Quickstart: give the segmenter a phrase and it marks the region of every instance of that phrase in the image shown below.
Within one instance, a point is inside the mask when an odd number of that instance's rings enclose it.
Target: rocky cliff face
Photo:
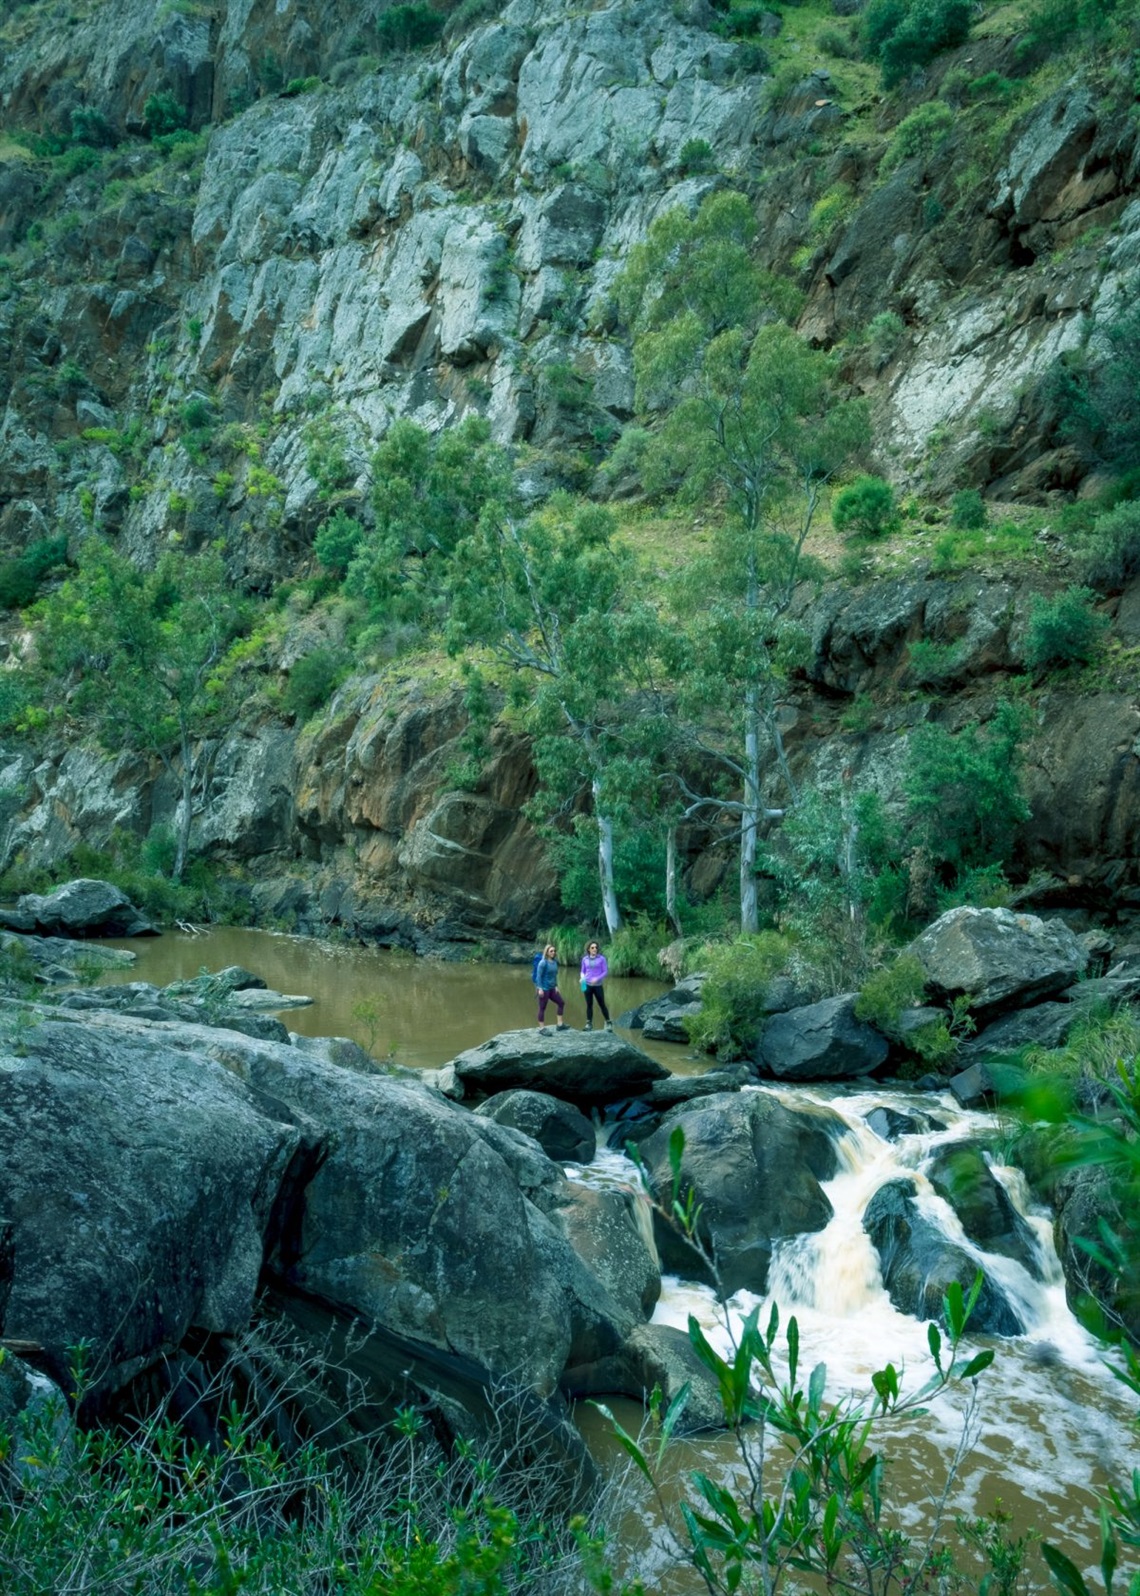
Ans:
[[[754,194],[768,264],[798,273],[807,294],[801,330],[825,345],[846,337],[846,374],[872,398],[883,457],[897,479],[944,487],[972,479],[1027,498],[1078,485],[1084,465],[1058,438],[1037,378],[1116,316],[1140,240],[1135,130],[1094,82],[1068,81],[1011,126],[992,166],[963,191],[954,139],[876,176],[889,129],[837,93],[824,65],[805,47],[800,82],[776,92],[760,56],[714,34],[704,0],[668,9],[630,0],[589,9],[516,0],[441,47],[411,55],[379,55],[374,7],[352,0],[309,9],[287,0],[223,0],[157,8],[137,0],[18,6],[4,27],[0,95],[6,127],[66,132],[76,115],[99,118],[106,147],[96,159],[35,158],[21,142],[0,143],[0,398],[0,552],[63,528],[76,543],[95,527],[145,563],[172,540],[191,548],[224,535],[235,577],[265,591],[299,568],[334,501],[365,515],[373,445],[397,415],[440,428],[478,411],[518,455],[529,492],[590,481],[600,447],[633,413],[631,354],[610,293],[625,253],[661,212],[730,181]],[[455,701],[404,700],[360,683],[314,733],[244,727],[218,751],[199,846],[306,866],[315,913],[378,929],[407,911],[505,930],[532,925],[554,902],[539,842],[517,811],[535,781],[522,745],[503,734],[477,792],[447,791],[463,716]],[[811,609],[816,646],[790,738],[803,769],[862,768],[888,790],[915,708],[888,713],[872,734],[838,734],[836,702],[903,676],[904,642],[929,635],[959,642],[962,719],[984,708],[992,672],[1014,667],[1025,590],[1006,582],[942,584],[921,577],[853,596],[836,587]],[[1133,881],[1136,708],[1109,690],[1097,716],[1060,697],[1043,717],[1033,760],[1034,858],[1096,887]],[[13,756],[4,778],[5,856],[59,857],[79,835],[97,842],[118,823],[142,831],[171,811],[172,795],[142,767],[71,753]],[[989,37],[939,59],[926,93],[949,71],[1023,73],[1013,41]],[[140,140],[154,96],[178,107],[200,140],[160,145]],[[849,196],[840,219],[821,233],[815,200],[838,185]],[[898,318],[889,349],[856,335],[885,310]]]

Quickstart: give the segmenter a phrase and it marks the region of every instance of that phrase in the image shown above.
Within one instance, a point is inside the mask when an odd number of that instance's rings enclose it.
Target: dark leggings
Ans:
[[[547,1005],[551,999],[554,1003],[561,1022],[564,1010],[564,1000],[559,990],[556,988],[538,991],[538,1024],[544,1024]]]
[[[593,1024],[593,1006],[596,998],[602,1014],[606,1022],[610,1023],[610,1017],[605,998],[603,984],[587,985],[585,993],[587,1023]]]

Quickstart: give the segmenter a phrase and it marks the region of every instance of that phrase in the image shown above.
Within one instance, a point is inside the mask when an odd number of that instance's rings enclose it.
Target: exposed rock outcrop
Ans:
[[[444,1068],[449,1083],[443,1088],[463,1100],[474,1100],[514,1088],[545,1092],[573,1103],[595,1106],[638,1095],[669,1075],[664,1067],[611,1032],[582,1033],[568,1029],[543,1036],[535,1030],[504,1032],[461,1054]]]

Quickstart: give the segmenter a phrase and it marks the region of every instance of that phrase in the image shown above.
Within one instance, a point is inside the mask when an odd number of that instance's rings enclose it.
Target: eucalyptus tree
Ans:
[[[757,928],[756,853],[764,816],[761,783],[766,757],[774,757],[792,803],[797,795],[778,726],[781,695],[802,640],[788,615],[796,586],[805,574],[805,546],[829,478],[867,442],[868,422],[862,403],[837,399],[832,358],[808,346],[782,318],[795,313],[799,298],[793,287],[757,266],[754,256],[756,225],[749,202],[740,194],[722,191],[707,198],[693,217],[678,209],[657,219],[643,244],[635,248],[619,286],[619,301],[632,330],[638,406],[657,421],[643,474],[647,488],[719,506],[708,553],[688,565],[673,589],[679,632],[674,648],[679,708],[688,713],[690,752],[708,756],[723,780],[698,791],[678,775],[687,817],[727,815],[739,820],[741,924],[746,932]]]
[[[632,555],[614,541],[614,517],[606,509],[558,498],[544,512],[520,521],[505,515],[485,513],[476,531],[460,543],[450,564],[448,640],[453,651],[480,645],[513,669],[513,700],[525,707],[547,808],[572,809],[585,781],[590,788],[603,913],[610,934],[623,924],[614,877],[615,829],[653,782],[653,738],[665,738],[663,699],[656,665],[657,617],[647,606],[625,602],[632,571]]]

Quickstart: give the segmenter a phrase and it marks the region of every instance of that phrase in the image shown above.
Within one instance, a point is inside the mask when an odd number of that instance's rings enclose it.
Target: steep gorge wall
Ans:
[[[996,165],[956,199],[956,141],[877,179],[892,106],[869,143],[867,106],[843,105],[823,64],[805,51],[802,82],[776,99],[735,45],[712,34],[707,6],[512,4],[441,51],[370,61],[374,9],[351,0],[311,9],[286,0],[159,7],[133,0],[22,8],[6,27],[0,94],[6,125],[66,129],[72,109],[95,109],[125,138],[96,171],[52,176],[18,144],[0,144],[0,249],[10,252],[0,311],[0,551],[62,527],[77,544],[94,527],[145,563],[174,539],[191,548],[224,535],[235,576],[265,591],[301,568],[333,500],[367,517],[371,451],[395,415],[440,428],[478,411],[514,446],[530,493],[589,478],[602,438],[633,414],[632,363],[610,290],[627,250],[659,213],[729,181],[753,193],[768,263],[798,273],[808,296],[801,330],[828,345],[891,309],[903,328],[888,354],[851,340],[843,369],[873,402],[881,461],[898,480],[944,489],[970,479],[1035,499],[1078,486],[1084,465],[1057,437],[1037,379],[1116,315],[1140,250],[1136,133],[1110,96],[1082,79],[1061,86],[1014,127]],[[507,933],[531,927],[554,907],[553,883],[538,839],[518,810],[535,783],[524,745],[504,732],[475,793],[448,791],[463,720],[455,699],[355,682],[310,733],[275,724],[243,727],[219,749],[198,845],[259,863],[259,875],[304,876],[311,915],[410,940],[420,922]],[[894,797],[908,728],[932,710],[906,665],[906,641],[969,638],[939,711],[961,721],[986,711],[1016,655],[1028,590],[1014,582],[936,583],[921,575],[852,594],[839,584],[811,604],[816,657],[789,713],[792,752],[802,772],[858,771]],[[1081,895],[1133,889],[1137,711],[1110,680],[1097,704],[1061,692],[1043,701],[1030,764],[1032,854]],[[173,793],[138,762],[107,763],[80,750],[11,754],[3,780],[4,858],[58,859],[79,836],[98,843],[118,823],[143,832],[171,813]],[[171,93],[209,138],[203,157],[161,159],[135,136],[154,93]],[[953,68],[1021,72],[1013,41],[981,40],[940,60],[924,93]],[[853,203],[824,239],[812,232],[812,203],[835,183],[849,185]],[[839,712],[860,691],[884,698],[871,730],[844,731]],[[259,913],[293,912],[290,886],[265,882]],[[681,152],[696,139],[712,150],[707,172],[685,173]],[[586,400],[567,407],[550,372],[571,369]],[[693,866],[706,887],[718,870],[693,839]],[[1124,595],[1117,635],[1131,647],[1133,599]],[[194,437],[193,405],[210,418]]]

